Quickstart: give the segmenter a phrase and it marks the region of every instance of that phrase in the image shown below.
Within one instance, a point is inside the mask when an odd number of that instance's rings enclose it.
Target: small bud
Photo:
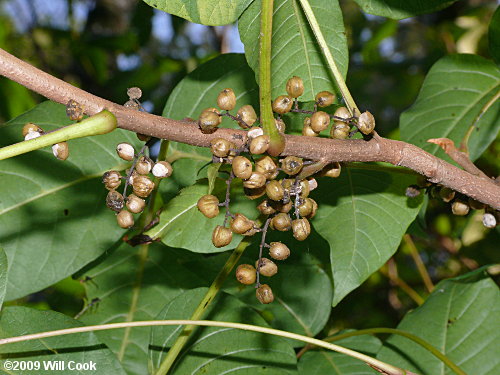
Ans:
[[[120,172],[113,170],[111,171],[105,172],[102,177],[102,181],[107,189],[109,190],[113,190],[120,186],[121,182],[121,176]]]
[[[142,95],[142,90],[139,88],[137,87],[127,88],[127,94],[130,100],[139,99],[140,99]]]
[[[173,172],[173,168],[169,162],[165,161],[160,161],[156,163],[155,163],[152,169],[152,173],[155,177],[160,178],[164,178],[169,177],[171,176]]]
[[[495,228],[497,224],[497,221],[494,215],[490,213],[484,213],[482,220],[483,225],[487,228]]]
[[[286,90],[289,96],[293,97],[291,98],[296,98],[302,95],[304,91],[304,87],[302,79],[300,77],[294,76],[288,80],[286,86]]]
[[[311,117],[310,127],[314,132],[319,133],[324,130],[327,129],[330,123],[330,117],[327,112],[320,111],[316,111]]]
[[[271,138],[267,135],[262,135],[252,139],[249,147],[250,153],[255,154],[262,154],[266,152],[269,147],[270,139]]]
[[[367,135],[373,132],[375,128],[375,121],[374,117],[370,112],[366,111],[359,116],[357,128],[364,134]]]
[[[278,268],[276,264],[271,260],[267,258],[261,258],[259,263],[259,260],[256,261],[255,268],[258,268],[260,262],[259,273],[262,275],[267,277],[271,277],[277,273],[278,272]]]
[[[283,96],[279,96],[273,101],[272,106],[272,110],[277,113],[279,114],[283,114],[287,113],[291,110],[293,103],[293,101],[291,97],[287,95],[281,95]]]
[[[285,191],[281,183],[275,180],[271,180],[266,186],[266,193],[267,195],[271,200],[278,201],[282,200],[284,196],[285,192]]]
[[[249,231],[253,228],[255,223],[254,222],[243,215],[238,213],[235,217],[231,219],[230,227],[232,231],[233,232],[239,234],[244,234],[244,233]]]
[[[454,215],[463,216],[467,215],[469,211],[469,206],[463,201],[458,199],[454,201],[452,205],[452,212]]]
[[[287,156],[281,163],[281,167],[283,171],[284,172],[289,175],[295,175],[300,172],[301,168],[302,170],[303,163],[302,159],[294,156]]]
[[[204,110],[200,115],[198,121],[198,125],[203,134],[210,134],[216,131],[218,126],[221,122],[221,120],[220,116],[216,113],[210,110]]]
[[[232,231],[228,228],[219,225],[215,227],[215,228],[212,235],[212,242],[214,246],[218,248],[223,247],[229,244],[232,240]]]
[[[82,106],[77,102],[71,98],[66,105],[66,113],[68,117],[71,121],[76,121],[78,122],[82,120],[84,116],[84,111],[83,106]]]
[[[290,249],[284,244],[280,242],[271,242],[269,251],[269,255],[274,259],[279,260],[283,260],[287,259],[290,255]]]
[[[63,161],[67,159],[69,155],[69,147],[67,142],[59,142],[61,143],[54,144],[52,147],[52,151],[54,156],[58,159]]]
[[[155,186],[155,184],[146,176],[139,175],[135,177],[134,178],[132,186],[134,194],[140,197],[144,198],[149,196],[153,190]]]
[[[226,88],[220,92],[217,98],[217,105],[223,110],[229,110],[227,111],[234,109],[234,108],[236,104],[236,97],[232,89],[228,88]]]
[[[236,279],[241,283],[245,285],[250,285],[255,283],[256,279],[256,270],[252,265],[248,264],[242,264],[237,267],[236,272]]]
[[[38,135],[37,135],[32,138],[29,138],[31,139],[35,138],[43,134],[43,129],[41,128],[37,125],[33,123],[27,123],[23,126],[22,133],[22,134],[25,139],[26,140],[30,140],[25,137],[30,133],[38,133]]]
[[[274,229],[281,231],[287,231],[291,229],[292,225],[292,221],[290,217],[287,213],[280,213],[273,217],[271,221],[271,227]]]
[[[129,211],[136,214],[141,213],[144,209],[146,205],[146,201],[142,199],[133,194],[131,194],[127,196],[127,199],[126,206]]]
[[[152,168],[152,164],[150,160],[144,156],[142,156],[137,162],[135,165],[135,169],[139,174],[144,175],[148,175],[150,172]]]
[[[134,147],[131,144],[127,143],[121,143],[117,145],[116,149],[118,156],[124,160],[128,161],[132,161],[134,159],[135,153]]]
[[[118,225],[122,228],[127,229],[133,226],[134,224],[134,220],[133,216],[130,212],[126,210],[121,210],[117,215],[117,221]]]
[[[249,159],[243,156],[236,156],[233,160],[232,164],[232,168],[234,175],[238,178],[244,179],[245,180],[250,178],[252,174],[252,165]]]
[[[262,284],[256,291],[256,296],[259,301],[263,304],[268,304],[273,302],[274,300],[274,296],[271,288],[266,284]]]
[[[262,173],[256,172],[252,172],[251,176],[246,180],[243,181],[243,185],[245,188],[254,189],[260,188],[264,186],[266,182],[266,178]]]
[[[259,211],[261,213],[265,215],[270,215],[276,212],[275,208],[270,204],[269,200],[265,199],[257,206],[257,208]]]
[[[219,215],[219,201],[217,197],[213,195],[204,195],[198,200],[197,207],[200,212],[205,216],[208,218],[213,218]]]
[[[106,199],[106,206],[112,210],[118,212],[122,210],[124,205],[124,199],[122,195],[118,192],[114,190],[112,190],[108,192]]]
[[[333,104],[335,100],[335,97],[331,92],[327,91],[323,91],[319,93],[318,93],[315,98],[316,102],[319,107],[327,107]]]
[[[243,105],[238,111],[236,116],[238,119],[243,121],[245,123],[238,122],[241,127],[245,129],[250,127],[251,126],[256,122],[257,118],[256,112],[255,112],[254,108],[250,105]]]

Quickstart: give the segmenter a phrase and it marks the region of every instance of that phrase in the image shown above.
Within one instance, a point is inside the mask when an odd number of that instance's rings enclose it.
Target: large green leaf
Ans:
[[[196,269],[186,268],[179,260],[179,251],[160,245],[150,245],[147,253],[143,250],[123,244],[110,256],[103,262],[94,268],[87,270],[84,274],[92,279],[85,283],[88,301],[94,301],[93,306],[88,308],[81,320],[87,324],[99,324],[137,320],[152,320],[169,301],[187,289],[207,285],[195,274]],[[143,375],[147,373],[147,360],[149,328],[135,328],[130,330],[117,330],[97,332],[97,336],[116,354],[129,374]],[[141,258],[147,259],[143,265]]]
[[[8,263],[6,255],[3,249],[3,248],[0,247],[0,311],[1,311],[6,292],[7,283]]]
[[[322,374],[337,375],[370,375],[379,373],[372,369],[365,363],[349,356],[331,351],[321,350],[308,350],[300,359],[298,364],[299,374],[304,375]],[[368,336],[356,336],[335,341],[336,344],[374,357],[382,345],[381,341],[375,337],[367,335]]]
[[[163,116],[174,119],[192,118],[196,120],[205,108],[216,106],[218,94],[225,88],[232,88],[236,94],[238,107],[249,103],[258,111],[258,91],[253,72],[248,66],[243,54],[223,54],[205,63],[186,76],[174,89],[167,102],[163,112]],[[171,178],[183,186],[188,186],[192,184],[198,179],[207,175],[199,174],[200,170],[211,158],[211,150],[170,141],[170,156],[177,155],[184,157],[175,163],[174,170],[182,171],[182,173],[174,173]],[[238,127],[236,123],[225,116],[220,127]]]
[[[50,148],[39,150],[0,162],[0,240],[9,261],[9,271],[6,299],[14,299],[44,288],[70,275],[103,253],[124,231],[117,226],[115,216],[105,205],[106,192],[99,178],[106,171],[112,169],[124,169],[126,165],[119,159],[114,150],[117,143],[125,141],[136,143],[137,139],[132,132],[117,130],[110,134],[69,141],[70,157],[64,162],[55,159]],[[45,102],[1,127],[1,146],[21,141],[21,128],[27,122],[34,122],[40,125],[46,132],[70,123],[65,114],[65,106],[50,102]]]
[[[416,1],[394,0],[355,0],[358,5],[362,8],[364,12],[375,15],[396,19],[402,19],[422,14],[434,12],[447,7],[455,2],[457,0],[422,0]]]
[[[252,0],[205,0],[201,1],[197,0],[143,0],[148,4],[153,7],[163,11],[186,19],[189,21],[206,25],[222,25],[229,24],[235,21]]]
[[[443,58],[433,65],[426,78],[415,104],[401,115],[400,127],[402,140],[412,143],[437,156],[450,160],[437,145],[428,143],[427,139],[445,137],[451,139],[458,146],[469,129],[486,104],[500,89],[500,71],[494,63],[479,56],[478,55],[450,55]],[[478,131],[473,131],[468,143],[471,159],[475,161],[495,138],[500,128],[500,101],[496,101],[481,117],[477,123]]]
[[[430,343],[454,362],[467,374],[482,375],[494,375],[500,373],[500,358],[497,351],[500,346],[500,293],[497,285],[480,270],[474,273],[440,282],[424,304],[406,315],[397,328],[418,336]],[[455,374],[447,366],[422,347],[403,337],[394,335],[389,338],[379,353],[378,358],[389,363],[411,370],[423,375],[434,375]]]
[[[296,357],[293,349],[286,340],[253,332],[217,327],[204,327],[198,329],[179,356],[171,372],[173,374],[192,374],[196,373],[217,374],[233,373],[253,375],[258,374],[296,374]],[[265,322],[261,317],[235,298],[224,293],[220,293],[215,299],[205,313],[203,319],[245,323],[262,326],[266,326]],[[158,315],[157,319],[188,319],[208,289],[204,288],[199,288],[184,293],[166,305],[162,312]],[[158,368],[166,351],[179,335],[182,327],[176,326],[158,326],[151,329],[150,354],[153,368]]]
[[[498,65],[500,62],[500,7],[497,7],[497,9],[493,15],[490,22],[488,35],[489,45],[489,50],[492,57]]]
[[[415,183],[416,178],[403,172],[389,173],[376,170],[357,169],[354,165],[343,169],[341,176],[336,179],[324,178],[320,180],[318,189],[312,192],[312,197],[318,201],[319,208],[316,216],[312,221],[315,228],[330,244],[330,253],[334,284],[333,306],[351,291],[357,287],[373,273],[382,266],[397,249],[403,235],[418,213],[420,199],[409,199],[404,194],[407,186]]]
[[[92,332],[88,332],[10,344],[0,346],[0,365],[5,364],[6,360],[24,362],[24,365],[39,364],[40,368],[35,371],[17,370],[7,371],[8,374],[47,374],[62,373],[70,375],[89,373],[100,375],[125,375],[123,368],[113,353],[100,342]],[[60,313],[52,311],[40,311],[30,308],[13,306],[3,309],[0,318],[0,337],[4,338],[53,330],[80,327],[81,323]],[[78,364],[86,364],[95,366],[95,368],[87,371],[72,369]],[[64,364],[65,368],[44,368],[50,364],[54,365],[58,363]]]
[[[301,102],[314,100],[316,93],[325,90],[336,91],[335,82],[326,65],[326,61],[304,14],[298,0],[275,0],[274,5],[271,65],[272,83],[272,98],[286,93],[285,87],[288,79],[295,75],[303,79],[305,88],[304,93],[300,98]],[[341,73],[345,78],[348,64],[348,54],[346,38],[342,15],[338,1],[310,0],[309,2],[319,24],[328,46]],[[245,54],[248,62],[258,76],[259,56],[260,17],[261,1],[254,1],[243,13],[239,22],[239,28],[241,39],[245,46]]]

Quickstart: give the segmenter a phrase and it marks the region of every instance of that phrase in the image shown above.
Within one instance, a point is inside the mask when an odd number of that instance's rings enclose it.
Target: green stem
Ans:
[[[379,372],[389,375],[417,375],[413,373],[391,365],[361,353],[333,344],[317,339],[285,331],[264,327],[246,324],[229,322],[198,320],[156,320],[154,321],[142,321],[134,322],[114,323],[91,326],[78,327],[38,333],[15,337],[0,339],[0,346],[7,344],[27,341],[78,333],[133,327],[164,326],[184,325],[189,326],[202,326],[231,328],[268,334],[303,342],[347,355],[360,360],[379,370]],[[460,375],[466,375],[462,371]]]
[[[209,288],[207,292],[191,316],[189,320],[196,320],[200,319],[221,288],[224,282],[240,258],[247,246],[251,243],[251,239],[249,237],[245,237],[232,253]],[[186,325],[168,352],[155,375],[166,375],[171,368],[176,359],[190,337],[195,327],[194,325]]]
[[[444,363],[458,375],[467,375],[464,371],[460,369],[457,365],[446,356],[428,342],[417,336],[407,332],[398,329],[388,328],[373,328],[367,329],[354,331],[325,338],[324,341],[332,342],[340,340],[345,338],[362,335],[369,334],[385,333],[399,335],[405,337],[414,342],[418,344],[430,352],[440,360]]]
[[[271,57],[272,35],[273,9],[273,0],[262,0],[260,37],[259,60],[259,89],[260,111],[260,117],[264,133],[270,137],[270,143],[268,153],[273,156],[277,156],[284,150],[285,142],[283,135],[278,132],[273,115],[271,105]]]
[[[0,149],[0,160],[6,159],[12,157],[45,147],[51,146],[57,143],[72,139],[109,133],[117,127],[117,121],[115,116],[107,110],[103,111],[84,120],[43,135],[37,138],[7,146]]]
[[[308,20],[310,26],[327,61],[328,65],[346,104],[352,116],[358,116],[356,112],[358,109],[337,66],[331,53],[330,49],[329,49],[314,13],[308,1],[309,0],[299,0],[300,3]],[[331,21],[335,23],[335,20]]]

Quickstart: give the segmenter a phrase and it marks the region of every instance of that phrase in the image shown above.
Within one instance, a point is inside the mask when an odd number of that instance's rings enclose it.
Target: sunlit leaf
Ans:
[[[427,0],[411,1],[389,0],[355,0],[358,5],[362,8],[364,12],[375,15],[396,19],[402,19],[422,14],[431,13],[446,8],[452,4],[457,0]]]
[[[329,71],[324,57],[299,3],[297,0],[275,0],[274,5],[271,65],[272,83],[272,98],[286,93],[285,87],[288,79],[295,75],[303,79],[305,88],[304,93],[300,98],[301,101],[311,101],[319,91],[328,90],[332,92],[336,90],[335,81]],[[345,78],[347,72],[348,58],[347,43],[342,15],[338,1],[310,0],[310,4],[329,48],[340,71]],[[243,13],[239,21],[239,27],[241,39],[245,46],[245,53],[248,63],[258,76],[259,56],[259,49],[260,17],[261,1],[254,1]]]
[[[500,293],[497,285],[480,270],[470,274],[440,282],[424,304],[406,315],[397,328],[418,336],[427,341],[444,354],[463,370],[466,374],[483,375],[491,375],[498,374],[500,370],[500,358],[498,354],[498,348],[500,344],[500,332],[497,328],[500,324]],[[387,341],[379,353],[378,358],[389,363],[411,370],[423,375],[436,375],[455,374],[445,364],[421,346],[401,336],[393,335]]]

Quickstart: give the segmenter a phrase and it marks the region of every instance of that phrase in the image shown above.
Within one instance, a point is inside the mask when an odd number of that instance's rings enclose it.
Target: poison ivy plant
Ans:
[[[138,141],[133,133],[118,130],[108,134],[69,141],[70,157],[64,162],[55,159],[50,148],[40,150],[3,161],[0,165],[0,196],[0,241],[7,255],[9,266],[6,299],[11,300],[42,289],[72,274],[103,253],[124,232],[116,224],[113,213],[105,206],[106,191],[101,181],[102,174],[111,169],[123,170],[127,165],[117,157],[115,150],[116,144],[125,141],[136,145]],[[21,129],[26,122],[34,122],[47,131],[53,130],[69,123],[64,106],[50,102],[45,102],[0,127],[2,134],[0,147],[22,140]]]
[[[274,5],[271,66],[272,82],[272,98],[286,93],[285,88],[287,80],[295,75],[301,77],[304,81],[304,94],[299,98],[303,101],[309,101],[314,100],[316,94],[321,91],[326,90],[333,92],[337,90],[333,78],[329,72],[324,56],[318,44],[299,3],[297,0],[275,0]],[[347,43],[341,10],[337,1],[326,2],[321,0],[311,0],[309,2],[324,35],[328,46],[343,77],[347,72],[348,58]],[[239,28],[241,39],[245,46],[245,55],[249,65],[258,75],[259,55],[260,1],[254,1],[242,14],[239,21]]]
[[[497,349],[500,344],[500,332],[497,328],[500,324],[500,292],[498,286],[485,274],[484,270],[478,270],[472,273],[440,282],[424,304],[406,315],[397,328],[416,335],[430,343],[454,362],[467,374],[484,375],[490,375],[497,374],[500,370],[500,359],[497,354]],[[403,337],[394,335],[388,339],[378,354],[377,358],[408,369],[423,375],[432,375],[450,374],[454,373],[428,351],[419,345]]]
[[[119,361],[109,349],[99,341],[94,333],[89,332],[76,335],[68,335],[4,345],[0,346],[0,365],[4,365],[7,360],[18,361],[27,366],[41,366],[32,369],[28,368],[10,369],[6,366],[1,366],[10,374],[26,374],[31,373],[42,374],[53,374],[59,372],[70,375],[75,375],[87,372],[82,369],[75,369],[77,364],[88,364],[91,373],[99,375],[113,374],[120,375],[126,374]],[[20,306],[11,306],[3,309],[0,318],[0,337],[4,338],[65,328],[82,327],[81,323],[63,314],[52,311],[42,311]],[[65,368],[49,368],[50,364],[60,366],[64,363]]]
[[[206,25],[223,25],[232,23],[238,18],[241,13],[253,0],[211,0],[207,1],[189,0],[143,0],[148,4],[153,7],[174,15],[187,19],[189,21]]]
[[[192,336],[186,347],[190,350],[180,354],[178,363],[174,364],[171,374],[183,374],[200,372],[210,374],[226,373],[238,371],[247,374],[296,374],[296,355],[291,345],[284,339],[241,330],[215,327],[200,327]],[[245,323],[262,326],[266,326],[265,322],[261,317],[235,298],[224,293],[220,293],[213,302],[205,313],[203,319]],[[168,303],[156,319],[188,319],[207,291],[207,288],[199,288],[184,293]],[[150,358],[153,368],[158,369],[165,354],[166,348],[170,347],[180,333],[182,327],[177,326],[156,326],[151,329],[150,350]]]
[[[472,132],[468,144],[471,160],[477,159],[495,138],[500,129],[500,104],[498,100],[491,105],[483,115],[479,116],[487,104],[500,90],[500,71],[495,64],[479,56],[462,54],[463,55],[451,55],[444,57],[434,64],[426,77],[415,104],[401,115],[400,127],[402,140],[412,143],[437,156],[446,160],[451,160],[437,145],[428,143],[427,139],[445,137],[453,140],[458,147],[471,126],[475,125],[477,129]]]
[[[411,175],[381,172],[376,170],[357,169],[355,165],[343,169],[341,176],[333,181],[327,178],[321,179],[317,191],[312,192],[312,197],[318,201],[319,208],[316,216],[312,221],[315,228],[330,244],[330,256],[334,283],[333,306],[337,304],[351,291],[357,287],[385,263],[397,249],[402,236],[419,211],[420,198],[413,200],[403,195],[406,187],[415,183],[415,177]]]
[[[418,1],[384,0],[355,0],[357,4],[361,7],[364,12],[375,15],[396,19],[402,19],[422,14],[434,12],[445,8],[454,3],[457,0],[422,0]]]

